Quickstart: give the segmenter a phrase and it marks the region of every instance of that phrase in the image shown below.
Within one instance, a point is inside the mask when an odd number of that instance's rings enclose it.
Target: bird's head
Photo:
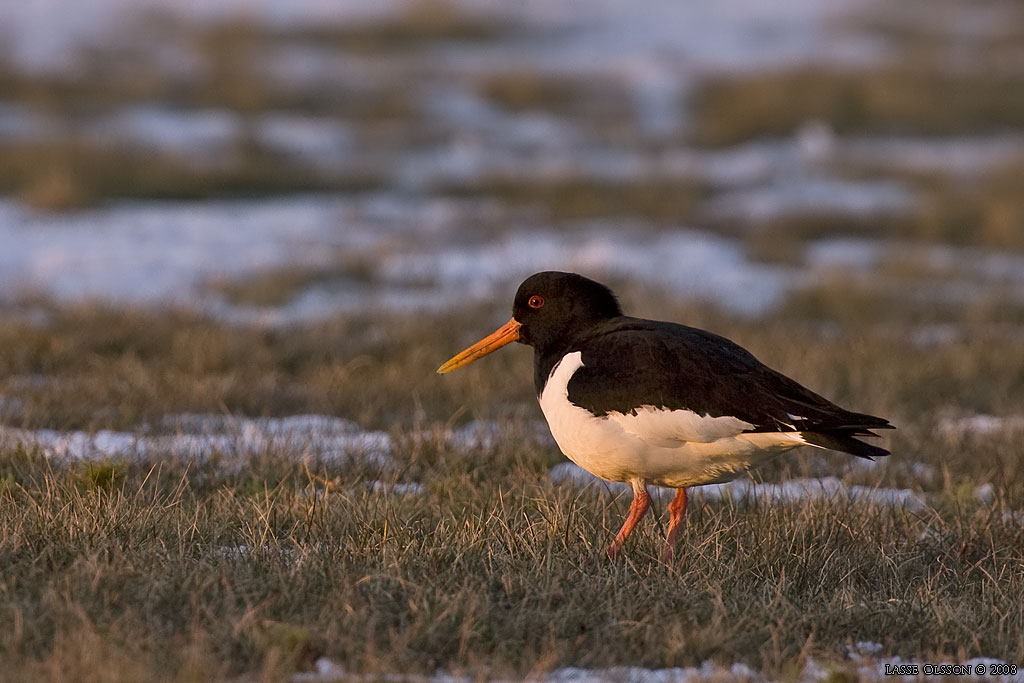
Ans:
[[[437,369],[442,374],[463,366],[486,355],[515,340],[540,350],[551,349],[564,344],[581,330],[598,321],[622,315],[619,304],[610,289],[597,282],[573,273],[546,271],[529,276],[520,286],[514,300],[512,318],[499,329],[456,355]]]

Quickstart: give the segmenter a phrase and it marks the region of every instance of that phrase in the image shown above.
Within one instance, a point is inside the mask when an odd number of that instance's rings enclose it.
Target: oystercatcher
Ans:
[[[561,451],[580,467],[606,480],[631,483],[634,495],[628,516],[606,553],[613,558],[651,505],[647,484],[675,487],[663,557],[670,560],[686,507],[688,487],[724,482],[782,452],[804,445],[834,450],[869,459],[890,454],[884,449],[861,441],[856,437],[878,437],[871,429],[893,428],[887,419],[844,409],[763,364],[736,343],[707,331],[675,323],[625,317],[614,294],[606,286],[577,274],[542,271],[524,280],[514,298],[513,316],[505,325],[444,363],[436,372],[444,374],[476,360],[515,340],[534,347],[534,380],[542,412]]]

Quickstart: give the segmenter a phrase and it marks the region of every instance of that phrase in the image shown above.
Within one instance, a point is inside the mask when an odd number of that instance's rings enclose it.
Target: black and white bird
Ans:
[[[514,299],[513,316],[505,325],[444,363],[437,373],[445,373],[468,364],[515,340],[534,347],[534,380],[542,412],[561,451],[578,466],[605,480],[630,483],[635,494],[626,520],[606,553],[614,558],[651,504],[647,485],[674,487],[677,493],[668,506],[670,516],[663,559],[670,560],[686,507],[688,487],[725,482],[789,449],[808,445],[868,458],[889,455],[889,451],[862,441],[857,437],[878,437],[870,430],[893,428],[887,419],[845,410],[762,363],[736,343],[707,331],[674,323],[624,316],[616,298],[607,286],[573,273],[540,272],[523,281]]]

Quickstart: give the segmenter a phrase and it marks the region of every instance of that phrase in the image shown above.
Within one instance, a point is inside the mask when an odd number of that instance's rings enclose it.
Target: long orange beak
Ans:
[[[437,374],[444,374],[468,364],[491,353],[504,346],[519,339],[519,329],[522,325],[512,317],[507,323],[497,330],[459,353],[440,366],[437,370]]]

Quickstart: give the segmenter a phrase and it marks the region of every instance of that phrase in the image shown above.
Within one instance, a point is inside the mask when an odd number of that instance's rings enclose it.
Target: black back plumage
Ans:
[[[869,430],[892,427],[886,419],[846,410],[768,367],[735,343],[706,331],[677,324],[624,317],[608,321],[572,345],[581,352],[583,365],[573,376],[568,385],[569,401],[599,416],[612,412],[630,413],[644,405],[673,410],[688,410],[711,417],[731,416],[753,425],[747,432],[800,432],[813,444],[866,457],[888,455],[888,451],[851,438],[857,436],[873,436]]]
[[[568,383],[568,400],[598,416],[614,412],[628,414],[643,406],[677,410],[683,409],[711,417],[732,416],[753,425],[748,431],[797,431],[811,444],[864,457],[887,456],[887,451],[854,438],[860,436],[877,436],[869,430],[893,427],[886,419],[846,410],[768,367],[739,345],[713,333],[680,324],[624,317],[611,291],[594,281],[569,273],[538,273],[524,282],[516,296],[513,316],[521,323],[520,340],[535,347],[535,383],[539,395],[556,363],[568,353],[580,351],[583,364]],[[542,307],[530,307],[531,297],[543,297]]]

